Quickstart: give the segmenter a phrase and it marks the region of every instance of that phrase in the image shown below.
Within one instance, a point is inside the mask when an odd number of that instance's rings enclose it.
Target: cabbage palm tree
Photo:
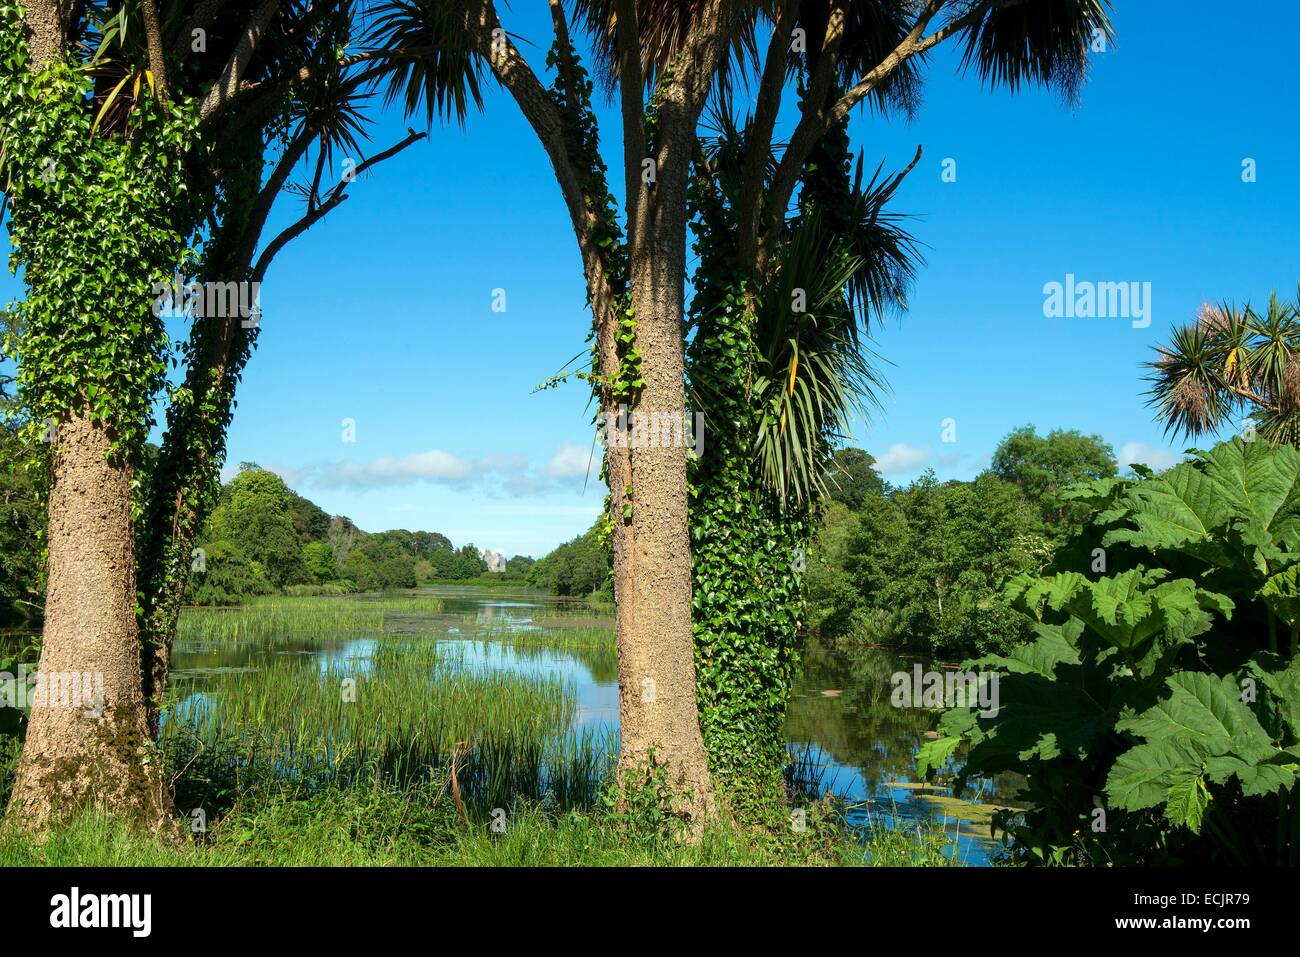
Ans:
[[[622,106],[624,208],[620,223],[597,147],[596,121],[586,102],[587,83],[569,34],[569,18],[562,0],[549,0],[555,36],[556,83],[545,88],[519,53],[492,0],[392,0],[381,6],[386,26],[380,58],[394,71],[429,44],[401,39],[460,25],[467,43],[511,93],[547,151],[575,230],[594,319],[602,408],[608,420],[625,397],[616,375],[626,355],[637,360],[633,408],[680,416],[685,408],[683,340],[687,187],[698,150],[699,121],[711,91],[730,89],[734,78],[759,72],[755,114],[747,126],[737,196],[739,277],[756,292],[778,286],[779,263],[807,246],[783,253],[794,192],[827,136],[839,135],[855,105],[905,109],[914,104],[920,66],[929,50],[950,39],[965,45],[965,65],[990,81],[1011,86],[1034,80],[1074,91],[1083,75],[1094,30],[1110,35],[1104,0],[572,0],[567,6],[592,47],[597,72]],[[707,808],[709,786],[692,694],[691,566],[685,456],[679,450],[641,449],[607,455],[620,654],[622,766],[625,770],[654,749],[697,796],[695,811]],[[847,401],[857,382],[838,389],[828,378],[863,371],[830,332],[830,318],[814,326],[806,319],[795,337],[774,328],[769,339],[784,345],[815,333],[826,336],[828,362],[796,361],[797,347],[774,356],[763,385],[775,417],[767,432],[776,441],[767,457],[779,488],[811,490],[820,468],[788,442],[798,428],[812,447],[815,428],[843,420],[827,403]],[[776,155],[773,131],[793,72],[803,71],[797,124],[788,145]],[[792,52],[793,30],[800,29],[805,44]],[[394,89],[412,90],[410,69]],[[859,272],[845,261],[839,273],[847,278]],[[757,38],[770,27],[764,57]],[[803,387],[815,369],[819,388]]]
[[[868,340],[880,319],[902,309],[920,258],[917,244],[887,206],[921,153],[899,172],[882,176],[883,164],[864,187],[862,159],[852,174],[848,114],[858,104],[882,113],[912,113],[917,107],[927,52],[947,40],[965,45],[963,65],[991,83],[1041,82],[1074,96],[1086,71],[1090,43],[1111,33],[1104,3],[1081,0],[949,2],[799,0],[755,9],[771,28],[752,114],[737,120],[724,99],[713,113],[720,136],[706,141],[696,165],[699,269],[688,368],[692,392],[717,421],[703,459],[692,475],[692,532],[696,578],[695,621],[701,716],[713,766],[727,776],[733,797],[779,788],[784,739],[781,721],[801,638],[804,596],[796,558],[810,547],[818,500],[832,481],[832,449],[852,418],[876,405],[884,384]],[[774,141],[774,129],[792,73],[799,96],[795,132],[784,147]]]
[[[57,306],[69,281],[108,248],[146,275],[194,269],[184,247],[200,240],[199,278],[238,282],[257,277],[277,249],[337,205],[344,195],[337,189],[309,204],[308,215],[269,245],[254,265],[266,212],[308,147],[355,146],[355,86],[344,79],[352,6],[348,1],[178,0],[75,4],[27,0],[22,22],[0,24],[22,52],[6,68],[61,72],[60,105],[85,120],[91,135],[59,144],[73,168],[118,168],[129,151],[153,151],[140,167],[166,171],[167,183],[189,201],[164,200],[152,189],[112,197],[114,216],[95,216],[75,201],[42,218],[32,169],[10,167],[2,180],[11,218],[25,239],[27,298],[21,306],[26,326],[17,341],[20,374],[70,383],[37,413],[58,420],[51,448],[46,612],[40,670],[103,675],[102,716],[86,721],[77,707],[33,710],[8,814],[23,827],[37,828],[90,802],[156,827],[166,822],[169,804],[150,751],[150,703],[155,716],[189,550],[220,463],[236,380],[255,330],[241,330],[240,317],[194,323],[186,351],[186,383],[173,392],[160,466],[150,471],[141,452],[153,400],[164,387],[162,321],[151,309],[147,279],[101,288],[72,321]],[[0,124],[0,146],[30,151],[48,131]],[[101,236],[84,262],[70,257],[64,236]],[[179,118],[192,125],[189,137],[159,140],[160,117]],[[146,507],[138,528],[133,520],[137,487]],[[119,205],[134,222],[127,233],[117,221]],[[91,78],[91,96],[81,96],[78,73]],[[130,377],[140,368],[159,370],[144,383]],[[131,388],[102,388],[119,373]],[[89,290],[107,269],[81,278]],[[273,158],[270,180],[261,182],[268,153]],[[138,329],[128,344],[114,332]]]
[[[1172,329],[1168,343],[1157,348],[1158,357],[1148,363],[1148,403],[1169,432],[1192,440],[1214,434],[1225,428],[1242,428],[1274,445],[1300,445],[1300,290],[1294,303],[1286,303],[1273,294],[1262,314],[1248,303],[1239,307],[1231,303],[1203,304],[1192,324]]]

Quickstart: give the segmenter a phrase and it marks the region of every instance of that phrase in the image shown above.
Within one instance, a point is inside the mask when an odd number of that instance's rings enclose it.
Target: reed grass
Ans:
[[[259,640],[306,635],[324,636],[331,633],[368,632],[377,634],[384,631],[387,616],[397,613],[407,616],[433,616],[443,613],[442,599],[430,596],[378,595],[374,596],[280,596],[255,599],[247,604],[230,607],[193,606],[184,608],[178,622],[176,640]]]

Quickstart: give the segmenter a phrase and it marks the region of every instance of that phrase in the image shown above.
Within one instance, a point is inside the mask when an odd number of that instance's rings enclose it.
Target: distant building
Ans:
[[[502,553],[486,549],[479,549],[480,555],[486,563],[488,567],[488,571],[492,573],[504,573],[506,570],[506,557]]]

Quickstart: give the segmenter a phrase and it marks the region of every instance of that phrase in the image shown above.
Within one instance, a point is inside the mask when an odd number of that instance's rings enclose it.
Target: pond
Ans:
[[[793,691],[787,728],[790,749],[823,787],[849,800],[849,822],[867,826],[902,826],[923,818],[939,824],[954,840],[958,859],[973,866],[987,864],[998,849],[989,836],[989,818],[996,806],[1014,806],[1014,781],[973,781],[973,795],[957,800],[947,787],[922,785],[913,773],[914,753],[935,721],[933,711],[892,707],[890,675],[911,669],[916,660],[886,649],[869,649],[854,655],[837,654],[815,647],[805,652],[803,672]],[[470,671],[506,673],[528,679],[560,681],[573,690],[577,704],[569,721],[575,730],[616,733],[618,721],[617,657],[612,644],[612,611],[544,595],[458,587],[434,587],[417,594],[439,598],[441,611],[386,612],[384,633],[435,634],[444,657]],[[376,649],[375,636],[345,634],[306,639],[285,638],[232,642],[179,638],[172,658],[177,682],[192,682],[194,692],[203,692],[206,678],[220,672],[261,667],[268,659],[299,655],[305,668],[367,672]],[[606,640],[589,641],[594,632]]]
[[[365,720],[430,733],[419,710],[473,711],[472,724],[517,733],[519,716],[492,710],[539,714],[538,727],[551,734],[558,724],[585,742],[612,742],[618,727],[618,666],[611,609],[536,593],[465,587],[432,587],[402,596],[313,599],[268,599],[268,606],[185,610],[172,659],[173,720],[202,721],[221,695],[239,699],[238,725],[336,719],[338,707],[301,699],[337,679],[372,682],[392,696]],[[918,659],[879,647],[841,655],[815,646],[805,651],[802,673],[794,687],[787,722],[788,747],[811,791],[844,797],[849,823],[861,827],[906,827],[923,820],[941,827],[952,840],[951,852],[965,865],[988,865],[1000,850],[989,834],[990,816],[997,807],[1016,807],[1014,780],[979,780],[959,799],[945,786],[916,781],[914,754],[934,725],[935,712],[891,705],[891,674],[910,671]],[[412,684],[411,671],[422,673],[430,684]],[[467,687],[444,693],[466,675]]]

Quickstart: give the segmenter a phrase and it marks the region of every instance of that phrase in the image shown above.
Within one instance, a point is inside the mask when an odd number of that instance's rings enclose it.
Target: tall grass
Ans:
[[[396,612],[406,616],[427,616],[440,614],[444,608],[441,599],[427,596],[380,595],[376,596],[280,596],[255,599],[247,604],[233,607],[188,607],[182,610],[178,623],[176,640],[254,640],[305,635],[323,636],[330,633],[365,632],[378,633],[384,630],[387,616]]]
[[[166,715],[161,742],[177,767],[188,767],[202,755],[206,777],[214,783],[233,775],[233,787],[268,776],[342,786],[365,780],[424,781],[455,768],[455,786],[463,803],[480,808],[511,807],[519,796],[569,806],[589,806],[608,765],[611,746],[601,735],[569,733],[577,703],[573,685],[557,679],[469,669],[427,638],[380,638],[372,656],[358,661],[315,661],[306,668],[300,658],[275,658],[258,670],[205,675],[201,691],[183,677],[174,684],[175,702]]]
[[[617,730],[573,732],[578,697],[572,683],[528,666],[525,675],[498,668],[489,647],[508,649],[515,662],[554,663],[558,652],[579,659],[599,682],[617,681],[617,656],[612,617],[584,605],[448,614],[464,606],[450,589],[436,595],[272,597],[235,608],[187,608],[182,615],[177,641],[202,654],[194,668],[175,673],[160,742],[181,813],[202,807],[215,829],[193,850],[140,853],[139,863],[631,864],[946,863],[943,833],[858,833],[837,823],[834,840],[764,842],[726,828],[711,829],[698,848],[650,847],[600,825],[599,796],[611,776],[617,748]],[[44,862],[109,862],[133,841],[92,820],[40,853]],[[794,761],[787,781],[795,807],[826,806],[831,783],[806,755]],[[0,863],[24,861],[24,852],[0,838]],[[488,830],[496,808],[508,812],[504,834]]]

